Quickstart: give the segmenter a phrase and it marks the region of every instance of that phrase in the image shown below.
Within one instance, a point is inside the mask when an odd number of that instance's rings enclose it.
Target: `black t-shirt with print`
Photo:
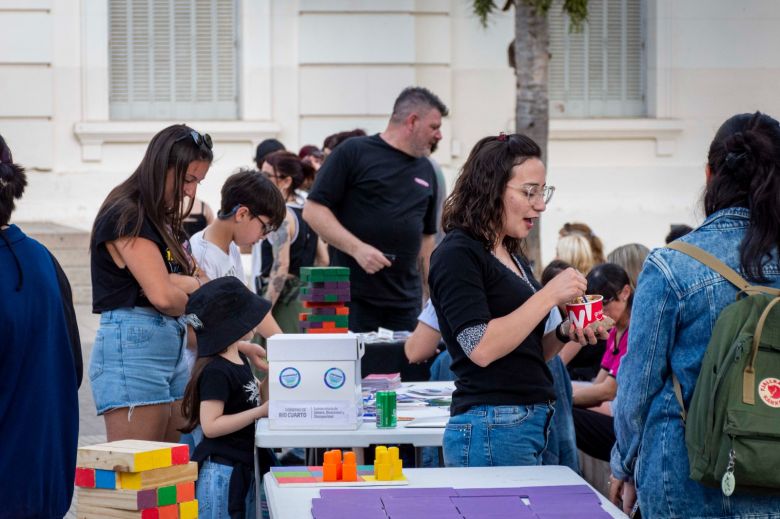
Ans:
[[[344,227],[362,241],[395,258],[390,266],[372,275],[367,274],[352,257],[339,250],[331,248],[331,265],[350,267],[351,298],[369,301],[374,304],[394,308],[418,307],[421,296],[421,283],[417,263],[423,234],[436,234],[437,181],[433,167],[427,157],[415,158],[389,145],[378,135],[348,139],[329,156],[318,173],[308,199],[328,207]]]
[[[118,208],[114,207],[104,212],[96,220],[90,244],[91,259],[90,257],[93,300],[93,314],[120,308],[152,306],[142,291],[141,287],[128,268],[119,268],[114,262],[107,248],[106,243],[131,234],[138,220],[130,219],[122,229],[117,229],[119,213]],[[139,236],[155,243],[169,273],[181,273],[185,270],[174,261],[162,236],[146,216],[141,225]]]
[[[204,367],[198,382],[200,401],[215,400],[224,402],[223,414],[230,415],[251,409],[260,405],[259,387],[251,370],[247,357],[240,353],[242,364],[238,365],[218,355]],[[254,421],[238,431],[214,438],[205,437],[197,446],[192,460],[200,462],[212,455],[219,456],[238,463],[253,464],[252,454],[254,446]]]
[[[451,369],[456,375],[451,411],[452,415],[461,414],[474,405],[528,405],[555,400],[552,376],[543,358],[542,339],[546,320],[542,320],[525,340],[509,353],[486,367],[481,367],[471,361],[455,338],[464,329],[488,323],[492,319],[507,315],[525,303],[534,293],[528,284],[491,254],[480,241],[459,230],[454,230],[447,234],[432,256],[429,280],[432,301],[436,309],[442,335],[452,359]],[[527,266],[522,264],[524,271],[536,290],[540,288]]]

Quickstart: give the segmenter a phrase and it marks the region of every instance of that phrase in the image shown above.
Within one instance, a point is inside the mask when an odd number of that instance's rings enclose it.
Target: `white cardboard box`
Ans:
[[[360,361],[364,353],[364,344],[356,334],[278,334],[268,339],[269,385],[269,428],[274,430],[307,429],[332,430],[354,430],[361,426],[363,411]]]

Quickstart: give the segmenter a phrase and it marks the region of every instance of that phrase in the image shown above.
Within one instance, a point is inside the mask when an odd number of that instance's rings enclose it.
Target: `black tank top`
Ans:
[[[189,216],[182,221],[182,226],[188,237],[192,237],[196,233],[204,229],[207,225],[207,221],[204,212],[204,203],[200,201],[200,213],[191,212]]]
[[[290,247],[290,259],[289,274],[299,277],[301,267],[313,266],[316,254],[318,236],[315,232],[302,217],[302,207],[295,205],[286,206],[291,210],[297,221],[297,234]],[[269,277],[273,261],[273,255],[271,243],[267,239],[262,242],[261,248],[262,256],[262,277]]]

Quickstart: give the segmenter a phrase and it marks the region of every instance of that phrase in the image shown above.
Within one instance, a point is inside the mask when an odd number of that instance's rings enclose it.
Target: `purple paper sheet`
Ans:
[[[514,517],[519,514],[531,513],[531,510],[524,504],[519,496],[485,496],[481,497],[451,497],[451,501],[464,516],[489,513],[490,514],[504,514],[505,517]]]

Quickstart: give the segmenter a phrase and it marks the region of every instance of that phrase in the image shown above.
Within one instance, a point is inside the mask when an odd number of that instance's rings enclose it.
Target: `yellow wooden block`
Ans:
[[[198,503],[197,499],[191,501],[185,502],[179,504],[179,519],[196,519],[198,516]]]
[[[172,466],[170,447],[165,449],[152,450],[135,454],[134,472],[139,472]]]
[[[197,462],[191,462],[181,465],[177,465],[140,472],[119,472],[120,483],[121,489],[132,489],[136,490],[154,488],[171,485],[184,482],[197,480],[198,472]]]
[[[181,444],[135,440],[123,440],[78,448],[77,459],[77,466],[88,468],[103,469],[124,472],[136,472],[166,467],[172,464],[171,448],[180,446]]]

